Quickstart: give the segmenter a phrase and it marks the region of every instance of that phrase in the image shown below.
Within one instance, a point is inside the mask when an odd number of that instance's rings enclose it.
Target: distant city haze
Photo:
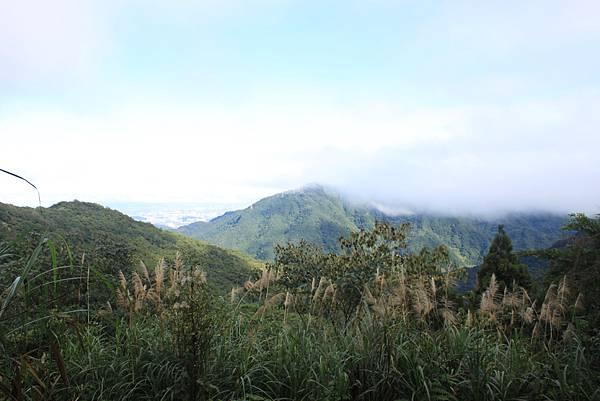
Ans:
[[[228,211],[237,209],[247,206],[242,204],[209,204],[177,203],[158,203],[154,204],[141,202],[137,203],[133,202],[121,203],[117,202],[113,203],[109,202],[106,206],[124,213],[139,221],[150,223],[158,227],[172,229],[198,221],[208,221],[223,214]]]
[[[128,210],[131,215],[170,227],[192,218],[206,219],[227,209],[246,207],[261,198],[315,182],[331,186],[352,199],[375,203],[390,211],[485,215],[518,211],[539,211],[600,213],[600,17],[599,1],[482,2],[475,7],[472,2],[310,1],[112,1],[1,1],[0,7],[0,167],[26,177],[39,187],[44,207],[63,200],[91,201],[111,206],[135,203],[177,205],[155,210]],[[38,197],[30,186],[0,173],[0,202],[36,206]]]

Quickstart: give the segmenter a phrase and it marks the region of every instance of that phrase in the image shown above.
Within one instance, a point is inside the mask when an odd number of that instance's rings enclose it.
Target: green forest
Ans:
[[[460,265],[471,266],[480,264],[499,223],[503,224],[517,250],[534,249],[548,247],[565,236],[561,229],[566,222],[566,216],[545,213],[513,214],[498,218],[487,218],[446,216],[438,214],[405,214],[395,215],[387,214],[367,204],[349,202],[342,196],[332,189],[317,185],[312,185],[296,191],[290,191],[265,198],[245,209],[229,212],[208,222],[201,221],[180,227],[177,231],[185,235],[220,246],[240,250],[261,260],[273,260],[276,245],[305,240],[320,246],[327,251],[340,251],[338,238],[362,229],[372,229],[376,221],[388,221],[394,224],[410,223],[412,228],[409,234],[408,251],[417,252],[424,247],[446,246],[453,261]]]
[[[423,218],[410,221],[374,218],[369,223],[346,230],[331,228],[336,246],[327,246],[311,237],[277,241],[270,257],[259,261],[240,252],[220,248],[136,221],[116,211],[98,205],[74,201],[36,209],[0,204],[0,395],[9,400],[600,400],[600,218],[577,214],[561,220],[559,233],[551,232],[557,220],[519,218],[495,225],[491,234],[479,234],[477,242],[486,242],[484,250],[470,254],[452,242],[452,235],[460,236],[466,222],[445,220],[449,235],[441,237],[435,221]],[[468,261],[479,264],[472,290],[457,292],[457,283],[469,274]],[[426,228],[437,235],[435,241],[418,242]]]

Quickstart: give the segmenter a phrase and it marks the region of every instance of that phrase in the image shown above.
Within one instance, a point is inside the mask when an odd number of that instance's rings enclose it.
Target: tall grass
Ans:
[[[363,328],[341,333],[331,328],[281,326],[281,322],[263,322],[259,330],[238,320],[229,327],[215,343],[215,352],[208,362],[206,379],[210,384],[205,398],[214,399],[367,400],[391,400],[406,399],[429,400],[454,399],[460,400],[563,399],[592,400],[598,397],[597,380],[586,366],[585,348],[577,342],[550,353],[535,349],[527,338],[516,338],[500,343],[496,335],[469,328],[445,328],[433,333],[425,333],[416,328],[396,327],[386,333],[366,320]],[[82,336],[83,344],[71,337],[63,351],[69,371],[78,372],[71,377],[72,386],[60,395],[87,400],[187,399],[188,379],[184,363],[171,348],[169,338],[159,336],[160,329],[156,323],[138,321],[131,329],[125,319],[119,323],[124,332],[114,337],[93,329]]]
[[[451,282],[445,276],[392,276],[377,272],[371,284],[361,289],[361,299],[350,320],[336,313],[336,284],[327,278],[307,280],[307,293],[293,297],[289,291],[278,286],[278,277],[270,272],[225,297],[213,294],[202,271],[177,259],[170,265],[161,260],[153,269],[142,265],[129,272],[121,272],[113,303],[95,306],[90,315],[66,315],[57,310],[41,324],[29,325],[27,330],[7,336],[7,321],[2,326],[4,337],[12,340],[11,363],[2,367],[2,389],[9,399],[100,400],[421,400],[600,400],[600,379],[591,366],[587,343],[578,328],[582,323],[576,295],[565,280],[550,289],[539,307],[521,287],[500,292],[493,278],[477,309],[462,310],[450,293]],[[5,312],[28,311],[46,298],[38,296],[10,303]],[[67,281],[57,282],[57,289],[65,292]]]
[[[8,287],[0,294],[0,348],[2,352],[0,356],[0,394],[9,399],[21,400],[28,399],[47,399],[53,397],[57,389],[70,384],[59,340],[69,324],[77,321],[77,315],[88,311],[79,304],[76,294],[81,294],[81,277],[72,274],[75,270],[72,265],[58,266],[55,243],[47,237],[43,237],[30,256],[25,260],[16,277]],[[4,247],[1,259],[9,259],[8,249]],[[48,252],[48,265],[41,257],[44,252]]]

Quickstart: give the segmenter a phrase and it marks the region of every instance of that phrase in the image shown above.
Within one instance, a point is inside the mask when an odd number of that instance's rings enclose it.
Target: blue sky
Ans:
[[[596,152],[600,145],[600,5],[593,1],[468,2],[228,0],[123,1],[111,0],[100,2],[58,0],[53,3],[29,0],[0,2],[0,134],[5,150],[2,167],[26,175],[41,187],[45,203],[76,198],[95,201],[202,202],[250,202],[262,196],[314,182],[328,183],[350,194],[404,208],[450,212],[540,210],[600,212],[600,191],[588,183],[600,181],[600,162]],[[2,176],[0,201],[31,205],[31,193]]]

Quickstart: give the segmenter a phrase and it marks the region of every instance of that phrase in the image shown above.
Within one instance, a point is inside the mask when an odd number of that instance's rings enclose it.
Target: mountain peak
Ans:
[[[322,196],[329,196],[340,197],[340,193],[332,187],[327,186],[317,183],[310,183],[298,188],[282,192],[273,196],[279,196],[299,194],[312,194]]]
[[[241,250],[264,260],[271,260],[274,255],[275,246],[304,239],[328,251],[339,251],[338,238],[361,229],[368,229],[374,225],[376,220],[386,220],[396,224],[407,222],[411,224],[411,237],[409,243],[411,250],[418,251],[425,246],[432,247],[443,244],[448,246],[450,253],[456,261],[469,265],[477,264],[485,252],[499,222],[463,217],[440,216],[429,214],[416,214],[406,210],[366,202],[360,203],[352,202],[334,189],[318,184],[310,184],[298,189],[284,192],[262,199],[245,209],[229,212],[204,224],[191,224],[177,229],[183,234],[218,245]],[[508,216],[502,219],[512,230],[510,234],[519,249],[549,246],[560,237],[560,228],[564,222],[564,216],[522,216],[518,218]]]

